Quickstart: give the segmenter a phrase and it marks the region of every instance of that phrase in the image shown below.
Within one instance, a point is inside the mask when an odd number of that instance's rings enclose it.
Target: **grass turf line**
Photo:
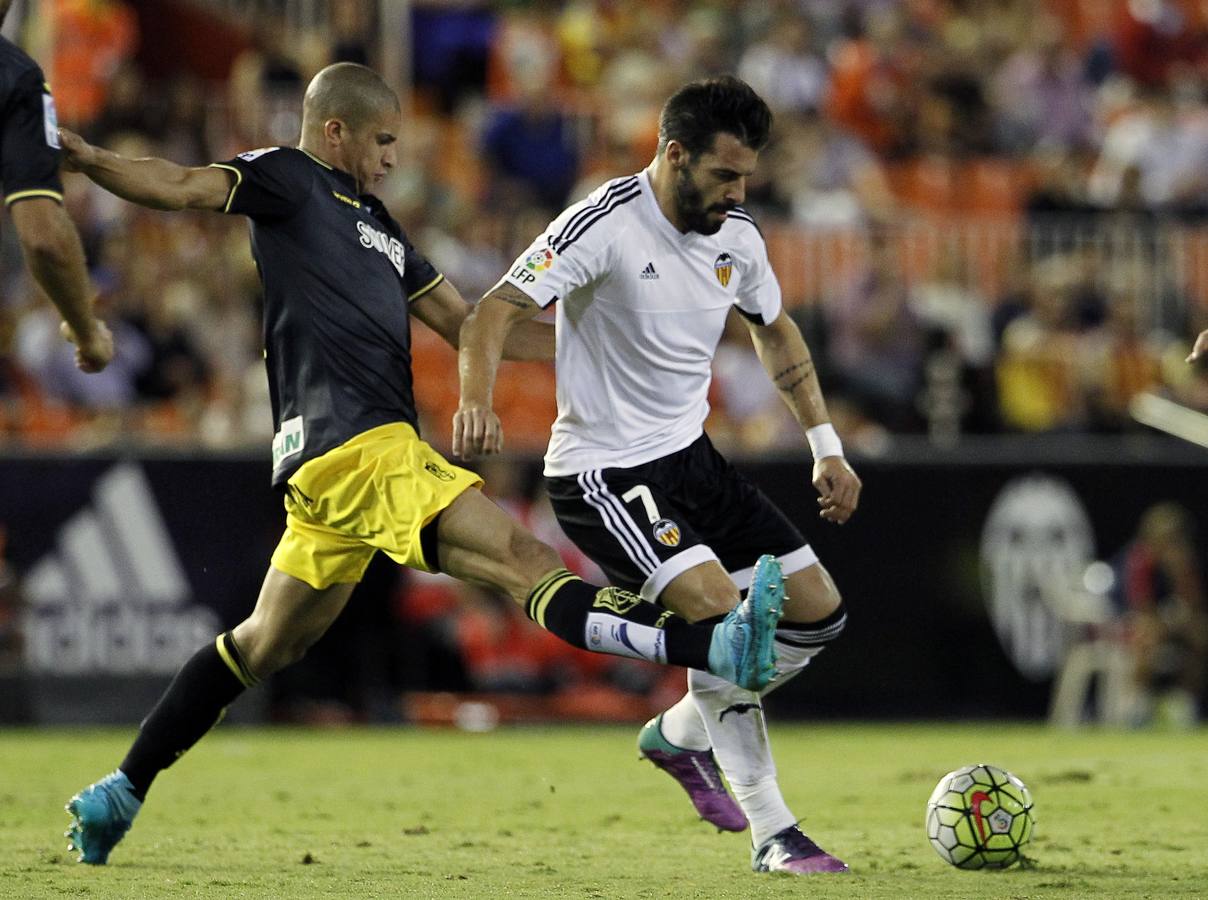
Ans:
[[[1061,732],[1019,725],[823,725],[773,725],[772,737],[785,794],[808,834],[852,865],[852,875],[796,878],[751,874],[746,835],[718,834],[695,818],[683,792],[665,775],[636,760],[636,728],[507,729],[485,734],[386,728],[325,731],[219,728],[158,781],[132,830],[104,868],[81,866],[65,851],[63,804],[74,791],[114,768],[133,732],[125,730],[4,730],[0,736],[0,897],[177,898],[437,897],[466,898],[765,898],[807,894],[812,898],[1133,898],[1208,897],[1208,734]],[[926,841],[922,819],[926,800],[938,777],[961,764],[989,761],[1017,773],[1034,791],[1038,826],[1030,851],[1035,868],[963,873],[942,863]]]

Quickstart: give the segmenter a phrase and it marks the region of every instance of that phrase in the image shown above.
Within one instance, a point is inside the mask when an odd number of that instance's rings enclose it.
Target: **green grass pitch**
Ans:
[[[136,824],[105,868],[83,867],[65,849],[63,804],[74,791],[115,767],[132,731],[5,729],[0,736],[0,898],[439,898],[861,898],[1208,898],[1208,734],[1055,732],[1038,727],[988,723],[980,725],[773,725],[772,735],[784,791],[807,832],[850,864],[851,875],[799,877],[752,874],[746,835],[718,834],[694,817],[685,795],[667,776],[636,760],[636,728],[516,728],[481,734],[413,729],[270,730],[221,727],[160,778]],[[938,777],[962,764],[985,761],[1010,769],[1033,789],[1038,823],[1029,867],[996,872],[961,872],[940,861],[925,839],[925,803]]]

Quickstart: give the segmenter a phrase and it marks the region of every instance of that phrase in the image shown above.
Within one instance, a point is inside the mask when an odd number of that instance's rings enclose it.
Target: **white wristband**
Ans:
[[[843,450],[840,438],[831,423],[825,423],[807,429],[806,436],[814,458],[818,459],[834,456],[843,457]]]

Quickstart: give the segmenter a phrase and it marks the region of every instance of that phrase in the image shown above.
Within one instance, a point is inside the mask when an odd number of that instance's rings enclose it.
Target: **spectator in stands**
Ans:
[[[1074,250],[1079,239],[1093,230],[1098,209],[1088,199],[1086,193],[1086,177],[1080,156],[1070,149],[1057,146],[1037,147],[1030,158],[1030,167],[1034,180],[1024,202],[1023,210],[1030,240],[1027,249],[1032,259],[1037,262],[1054,253],[1067,254]]]
[[[1182,506],[1164,501],[1149,508],[1142,517],[1136,536],[1118,557],[1119,584],[1131,626],[1137,686],[1143,698],[1138,723],[1150,722],[1156,715],[1179,727],[1191,727],[1197,722],[1205,690],[1205,675],[1208,658],[1208,609],[1201,566],[1202,547],[1198,546],[1191,518]]]
[[[1147,0],[1120,4],[1112,36],[1113,56],[1118,69],[1135,82],[1146,87],[1162,87],[1166,82],[1174,65],[1185,60],[1191,36],[1190,23],[1182,4],[1174,0]]]
[[[963,430],[988,431],[995,429],[993,373],[995,347],[988,300],[970,271],[966,251],[951,244],[940,249],[929,274],[910,289],[910,309],[928,335],[928,349],[924,374],[926,416],[933,438],[942,430],[953,441]]]
[[[482,140],[483,155],[490,167],[485,192],[487,204],[512,211],[531,201],[554,212],[562,208],[578,175],[579,155],[572,122],[557,106],[555,59],[546,58],[543,65],[530,58],[528,68],[512,73],[512,87],[515,93],[514,102],[496,108],[487,119]]]
[[[1153,337],[1139,327],[1138,316],[1139,298],[1134,292],[1119,292],[1108,303],[1106,321],[1083,336],[1082,359],[1083,379],[1088,405],[1088,424],[1092,429],[1115,432],[1125,430],[1130,424],[1129,404],[1137,394],[1158,388],[1161,384],[1161,346]]]
[[[132,61],[125,61],[118,65],[109,81],[103,103],[88,130],[93,139],[109,145],[121,136],[129,134],[139,135],[148,134],[152,131],[157,117],[156,112],[149,100],[150,88],[137,65]]]
[[[208,128],[205,87],[199,78],[188,74],[181,74],[173,77],[165,86],[164,111],[163,120],[153,130],[163,157],[180,161],[184,165],[203,165],[215,157],[210,148]]]
[[[1089,185],[1091,199],[1104,209],[1111,209],[1128,199],[1129,178],[1135,177],[1140,198],[1147,209],[1171,213],[1202,210],[1208,205],[1208,112],[1199,96],[1186,97],[1180,104],[1166,86],[1144,88],[1133,110],[1120,116],[1108,127]]]
[[[119,318],[110,317],[110,327],[113,334],[114,355],[104,370],[87,376],[76,368],[71,347],[60,338],[58,315],[42,304],[28,310],[18,322],[14,337],[14,358],[23,371],[31,377],[41,396],[60,403],[75,406],[87,415],[95,417],[103,432],[120,427],[123,413],[133,408],[137,397],[137,380],[146,370],[150,360],[150,348],[138,332]],[[104,310],[104,299],[99,297],[97,307]]]
[[[838,124],[857,135],[879,154],[894,154],[906,146],[910,120],[917,109],[917,61],[907,53],[902,34],[901,11],[895,6],[882,6],[867,14],[867,20],[850,12],[846,22],[847,37],[836,44],[831,54],[832,70],[826,110]]]
[[[769,150],[770,162],[766,169],[771,180],[769,187],[771,205],[793,221],[816,228],[843,228],[888,225],[895,216],[895,201],[884,166],[857,137],[844,131],[819,112],[810,110],[784,116],[778,119],[774,144]]]
[[[161,286],[153,295],[145,297],[140,309],[129,321],[143,337],[149,352],[148,364],[135,381],[140,399],[154,402],[174,400],[197,407],[209,376],[208,368],[197,347],[191,332],[199,329],[195,321],[201,316],[201,305],[206,301],[198,284],[185,278],[178,278]]]
[[[1037,18],[1023,46],[1016,50],[993,76],[991,93],[996,119],[996,139],[999,147],[1013,154],[1025,154],[1035,147],[1059,152],[1087,147],[1091,138],[1093,96],[1091,86],[1085,77],[1083,65],[1065,39],[1063,23],[1055,15],[1045,14]]]
[[[1073,308],[1073,291],[1077,280],[1074,262],[1064,257],[1053,257],[1034,267],[1027,311],[1006,325],[996,368],[999,407],[1005,426],[1011,430],[1033,432],[1069,430],[1080,425],[1086,419],[1078,369],[1079,334]]]
[[[758,358],[753,351],[749,331],[740,315],[732,311],[726,322],[725,331],[713,357],[713,379],[710,399],[716,413],[716,422],[710,422],[710,433],[717,444],[725,448],[755,452],[790,448],[796,445],[800,431],[775,386],[767,377]]]
[[[328,62],[351,62],[371,67],[375,64],[373,16],[366,0],[343,0],[330,4],[331,15],[330,30],[331,51]]]
[[[256,18],[250,45],[235,59],[229,75],[227,99],[232,113],[233,142],[242,146],[290,145],[296,141],[300,130],[299,108],[306,80],[300,49],[285,23],[273,17],[261,16]]]
[[[51,81],[54,85],[57,111],[61,122],[81,129],[89,126],[102,111],[111,81],[124,63],[132,58],[139,41],[138,21],[134,11],[123,0],[54,0],[50,7],[53,35]]]
[[[918,426],[918,415],[914,402],[921,376],[924,347],[923,331],[910,308],[908,286],[902,275],[902,261],[892,238],[878,230],[870,232],[869,258],[844,291],[827,301],[830,364],[837,379],[839,392],[877,421],[893,430],[910,430]]]
[[[795,9],[783,9],[770,22],[762,39],[748,47],[742,55],[737,74],[762,96],[775,114],[812,112],[818,109],[824,97],[827,85],[827,66],[813,51],[809,22]]]

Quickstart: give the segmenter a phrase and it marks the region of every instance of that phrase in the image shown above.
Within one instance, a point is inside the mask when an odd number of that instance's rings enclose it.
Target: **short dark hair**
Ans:
[[[710,149],[718,132],[732,134],[746,146],[757,151],[763,149],[769,139],[773,116],[765,101],[745,82],[732,75],[690,82],[679,89],[666,102],[660,116],[658,150],[662,151],[671,140],[679,141],[693,157]]]
[[[350,129],[359,129],[387,110],[400,111],[400,103],[397,95],[375,71],[364,66],[349,62],[339,62],[326,67],[316,74],[307,87],[304,99],[304,118],[313,118],[315,123],[320,125],[328,119],[343,119]]]

